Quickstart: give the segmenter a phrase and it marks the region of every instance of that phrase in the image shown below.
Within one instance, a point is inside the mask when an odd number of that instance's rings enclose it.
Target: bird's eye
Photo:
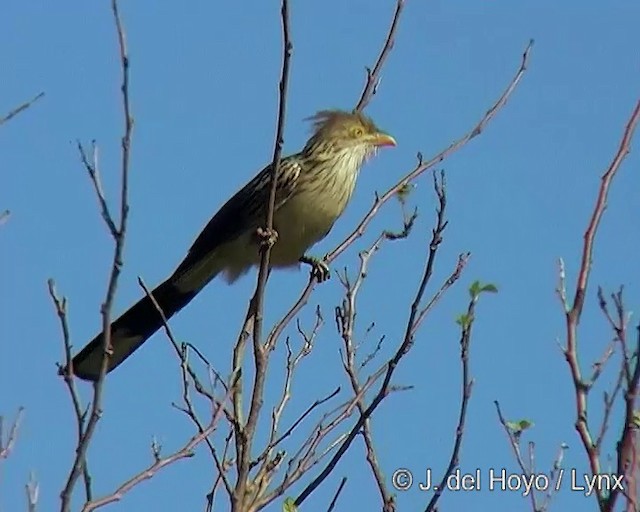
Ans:
[[[352,135],[355,137],[361,137],[363,134],[364,133],[362,128],[360,127],[354,127],[352,130]]]

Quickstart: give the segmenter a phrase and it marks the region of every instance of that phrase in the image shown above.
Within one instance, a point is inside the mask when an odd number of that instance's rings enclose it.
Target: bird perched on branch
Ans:
[[[319,267],[323,263],[306,255],[307,249],[326,236],[345,208],[352,194],[360,168],[381,146],[396,146],[393,137],[378,129],[369,118],[360,113],[326,110],[312,116],[313,133],[302,150],[281,160],[276,176],[276,196],[273,225],[278,238],[270,253],[270,268],[298,266],[302,261]],[[230,284],[260,262],[260,229],[265,225],[272,174],[270,164],[232,197],[209,221],[173,274],[151,292],[167,319],[183,308],[217,275],[222,274]],[[123,362],[163,325],[162,317],[149,297],[145,296],[111,324],[111,345],[107,371],[111,371]],[[82,379],[94,381],[98,379],[104,354],[103,334],[99,333],[72,361],[73,373]]]

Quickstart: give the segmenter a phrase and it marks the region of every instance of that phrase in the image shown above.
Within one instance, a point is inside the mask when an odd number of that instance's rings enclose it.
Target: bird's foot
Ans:
[[[311,274],[321,283],[329,279],[331,275],[330,270],[328,266],[325,262],[318,258],[310,256],[305,255],[300,258],[299,262],[307,264],[311,266]]]
[[[258,227],[256,233],[262,247],[272,247],[277,242],[278,238],[278,232],[274,229],[270,229]]]

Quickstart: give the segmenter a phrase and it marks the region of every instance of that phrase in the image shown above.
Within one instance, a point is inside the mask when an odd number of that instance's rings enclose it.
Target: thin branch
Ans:
[[[182,366],[191,379],[197,392],[210,400],[215,400],[214,396],[210,391],[206,389],[189,363],[185,353],[175,338],[164,313],[151,291],[144,282],[141,277],[138,277],[138,283],[152,302],[162,321],[163,327],[168,338],[177,355],[181,362]],[[216,372],[217,378],[223,383],[222,379],[219,378],[219,374]]]
[[[14,447],[17,440],[17,436],[24,413],[24,407],[19,407],[15,418],[10,429],[6,439],[4,437],[4,418],[0,415],[0,460],[8,458]]]
[[[560,489],[560,484],[563,472],[562,464],[565,450],[569,447],[563,442],[558,450],[558,453],[554,461],[549,474],[550,481],[554,484],[549,486],[543,502],[539,509],[541,512],[545,512],[549,507],[553,495],[558,493]]]
[[[91,154],[91,159],[80,141],[76,141],[81,160],[90,177],[100,208],[102,217],[106,224],[112,237],[117,240],[118,234],[118,229],[111,213],[105,196],[100,177],[99,167],[98,148],[94,140],[92,143]]]
[[[161,319],[166,335],[179,358],[182,380],[182,397],[186,408],[173,405],[188,416],[196,426],[199,433],[204,433],[205,427],[198,417],[192,402],[189,390],[189,377],[193,383],[197,393],[209,400],[212,406],[222,410],[229,421],[233,424],[233,414],[226,408],[225,401],[217,398],[212,391],[206,389],[189,363],[188,358],[188,349],[191,345],[183,343],[180,347],[174,336],[163,310],[140,276],[138,279],[138,283],[152,302]],[[227,492],[231,496],[232,489],[224,471],[224,461],[219,458],[215,448],[210,439],[206,436],[205,441],[218,471],[219,478],[223,483]],[[224,388],[226,393],[230,394],[229,389],[217,371],[213,370],[215,376],[214,383],[219,382]],[[194,348],[198,356],[204,361],[208,368],[212,369],[210,363]],[[236,382],[235,375],[230,378],[230,382]]]
[[[387,57],[393,48],[395,40],[395,35],[402,10],[404,6],[404,0],[397,0],[395,9],[390,27],[382,49],[374,65],[373,70],[367,67],[367,79],[359,100],[354,110],[356,112],[361,112],[369,103],[377,91],[378,86],[380,82],[380,73]]]
[[[0,117],[0,126],[10,120],[17,115],[30,107],[37,101],[41,98],[45,96],[45,92],[41,92],[28,101],[20,105],[12,110],[2,117]]]
[[[172,454],[164,458],[156,457],[153,463],[148,467],[121,485],[112,493],[104,497],[85,503],[82,512],[89,512],[119,500],[128,492],[145,480],[151,479],[163,468],[179,460],[193,456],[195,447],[210,436],[214,431],[222,414],[223,408],[219,407],[216,411],[207,427],[202,431],[193,436],[183,447]],[[228,393],[223,402],[228,398]]]
[[[614,385],[612,392],[609,393],[605,392],[603,398],[603,416],[599,432],[595,442],[595,446],[597,450],[601,450],[605,435],[608,430],[609,423],[614,404],[622,388],[624,373],[623,371],[618,371],[618,376]]]
[[[637,124],[640,119],[640,99],[635,105],[625,127],[618,149],[606,171],[602,176],[597,198],[595,202],[593,211],[585,232],[580,265],[573,301],[570,307],[565,303],[566,331],[566,345],[564,353],[572,377],[575,393],[576,421],[575,426],[587,455],[591,473],[595,475],[601,474],[601,466],[599,456],[599,447],[593,440],[587,418],[587,396],[590,389],[582,374],[578,358],[578,326],[583,308],[592,261],[592,256],[596,233],[606,207],[609,190],[613,180],[626,157],[630,151],[631,141],[634,135]],[[619,492],[615,489],[607,496],[598,491],[597,497],[600,510],[613,511]],[[628,432],[625,427],[621,441],[621,446]],[[617,462],[621,462],[621,456]]]
[[[124,128],[124,133],[121,139],[121,180],[120,219],[117,231],[111,233],[115,243],[113,260],[105,300],[101,308],[102,318],[103,342],[104,354],[98,378],[94,385],[93,397],[90,415],[81,439],[78,444],[73,465],[61,495],[62,511],[66,512],[70,510],[72,492],[85,464],[85,457],[96,427],[102,413],[103,385],[109,362],[111,342],[110,316],[119,277],[123,262],[122,257],[126,235],[127,223],[129,209],[128,200],[128,185],[131,137],[134,123],[130,110],[129,89],[129,60],[124,29],[121,20],[117,0],[111,0],[111,6],[117,34],[122,76],[121,88]],[[72,368],[67,366],[67,371],[71,374]]]
[[[271,443],[267,447],[262,455],[257,459],[259,460],[265,457],[269,450],[272,449],[278,445],[285,439],[290,436],[295,429],[313,410],[327,402],[339,394],[341,388],[337,387],[336,389],[327,395],[320,399],[315,400],[292,424],[286,431]]]
[[[338,498],[347,482],[347,477],[343,477],[331,501],[327,510],[327,512],[332,512],[337,502]]]
[[[572,310],[569,314],[577,325],[583,306],[592,260],[593,247],[597,230],[606,206],[610,186],[618,170],[630,151],[631,141],[634,135],[637,124],[640,119],[640,99],[636,104],[625,128],[618,150],[608,168],[602,177],[600,186],[592,215],[585,233],[582,254],[580,269],[575,291]]]
[[[431,276],[432,270],[446,224],[444,213],[445,202],[441,202],[439,209],[426,263],[425,268],[411,307],[402,341],[395,353],[387,362],[385,366],[383,381],[369,406],[360,415],[359,419],[338,447],[334,455],[316,478],[304,488],[295,501],[296,507],[300,505],[327,477],[333,470],[369,418],[391,390],[391,379],[400,361],[411,349],[414,341],[415,330],[415,323],[426,288]]]
[[[474,382],[470,375],[469,364],[469,350],[472,329],[475,319],[475,308],[477,301],[477,297],[472,297],[468,306],[466,316],[470,322],[461,324],[460,351],[460,358],[462,370],[461,400],[460,409],[454,444],[448,466],[443,475],[443,476],[425,510],[425,512],[437,512],[437,503],[445,489],[447,488],[446,483],[449,477],[459,464],[459,455],[462,445],[468,405],[471,395]]]
[[[58,373],[62,376],[68,391],[72,404],[76,421],[76,431],[78,444],[82,441],[88,409],[83,407],[81,401],[72,371],[65,371],[64,368],[72,368],[72,350],[71,337],[68,323],[67,298],[59,296],[55,287],[55,283],[53,279],[48,279],[48,292],[54,304],[61,328],[65,357],[65,365],[58,364]],[[91,476],[88,467],[88,463],[86,457],[82,466],[84,487],[85,487],[85,498],[88,502],[92,499]]]
[[[640,387],[640,324],[638,324],[636,342],[634,350],[631,354],[627,349],[624,334],[626,330],[621,329],[620,338],[623,349],[623,368],[625,376],[627,376],[626,383],[627,388],[624,395],[625,409],[624,424],[618,445],[618,454],[617,475],[625,475],[628,490],[625,495],[633,511],[637,510],[636,506],[637,494],[637,480],[638,456],[637,452],[638,438],[638,426],[636,404]],[[616,498],[620,493],[620,489],[615,488],[608,497],[608,510],[613,512]],[[622,299],[620,299],[620,325],[624,327],[624,311],[622,305]],[[631,360],[634,360],[634,368],[633,372],[627,369],[631,366]]]
[[[283,42],[283,53],[281,75],[279,87],[279,103],[275,144],[271,168],[271,180],[269,200],[263,233],[263,242],[260,249],[261,257],[256,289],[249,308],[253,313],[253,345],[255,373],[247,423],[241,428],[242,432],[236,432],[237,461],[237,483],[232,498],[232,508],[237,511],[243,508],[248,483],[251,458],[251,449],[263,401],[264,383],[266,376],[267,355],[262,344],[262,332],[264,293],[269,273],[269,264],[271,249],[277,238],[273,226],[278,170],[280,165],[283,143],[290,60],[293,48],[289,32],[289,9],[288,0],[282,0],[281,11]]]
[[[335,317],[338,331],[342,338],[344,343],[343,367],[349,379],[353,392],[358,399],[356,405],[360,416],[365,413],[366,407],[359,379],[359,368],[356,362],[357,347],[354,342],[354,331],[357,312],[357,298],[360,290],[368,274],[369,264],[374,254],[378,251],[385,240],[398,240],[408,238],[418,214],[416,210],[411,216],[404,215],[403,230],[397,233],[383,231],[370,246],[359,254],[360,264],[355,281],[352,285],[345,269],[345,275],[339,279],[345,289],[345,298],[342,302],[342,305],[335,308]],[[395,510],[395,497],[387,487],[385,477],[378,461],[371,430],[370,422],[366,420],[362,426],[362,434],[366,449],[366,459],[372,472],[381,497],[384,512],[391,512]],[[365,359],[364,365],[373,358],[378,348]]]
[[[302,346],[294,357],[288,338],[286,342],[287,356],[285,374],[285,379],[280,400],[277,406],[273,408],[271,416],[271,425],[268,446],[256,460],[255,464],[270,457],[272,449],[285,438],[288,437],[302,420],[316,408],[337,394],[339,390],[339,387],[330,395],[320,400],[316,400],[294,423],[285,433],[276,440],[281,418],[285,408],[292,395],[292,382],[295,371],[302,360],[311,353],[315,339],[320,328],[324,322],[319,305],[316,310],[316,320],[312,332],[308,335],[304,332],[298,322],[298,330],[304,341]]]
[[[520,448],[520,440],[523,431],[513,429],[503,415],[499,402],[496,400],[494,403],[499,421],[503,428],[507,436],[516,460],[524,478],[529,479],[533,478],[538,472],[535,467],[535,446],[533,442],[528,442],[528,465],[526,464]],[[548,487],[542,503],[539,502],[534,488],[529,493],[529,497],[533,512],[545,512],[548,508],[554,493],[558,493],[563,478],[564,470],[562,464],[564,453],[568,446],[562,442],[549,474],[550,485]],[[541,492],[542,488],[537,490]]]
[[[281,483],[268,495],[263,498],[260,503],[264,506],[281,494],[295,483],[312,467],[316,464],[338,443],[345,438],[346,434],[340,435],[323,454],[318,456],[316,452],[320,444],[328,435],[336,430],[354,411],[356,404],[370,389],[384,373],[383,368],[367,379],[360,393],[345,403],[324,414],[313,429],[311,433],[298,450],[290,459],[288,463],[289,467]]]
[[[520,448],[519,439],[520,439],[519,434],[515,435],[512,431],[502,413],[499,402],[496,399],[494,402],[499,420],[504,430],[508,437],[510,445],[514,453],[517,462],[523,474],[527,478],[529,478],[531,474],[531,468],[528,468],[524,461]],[[529,493],[529,497],[532,503],[532,510],[537,512],[538,506],[536,496],[533,492]]]
[[[519,69],[514,77],[498,100],[485,114],[478,124],[469,132],[453,143],[446,149],[427,162],[423,162],[419,154],[418,165],[380,197],[375,200],[374,204],[353,232],[335,249],[324,259],[330,262],[343,252],[354,241],[363,235],[366,228],[383,204],[396,195],[400,190],[426,171],[439,163],[477,136],[481,134],[485,127],[495,116],[500,109],[504,106],[523,76],[527,68],[532,41],[530,41],[524,51]]]
[[[31,473],[28,481],[25,486],[25,490],[27,499],[27,508],[28,512],[36,512],[39,499],[39,492],[40,490],[38,482],[37,482],[33,473]]]

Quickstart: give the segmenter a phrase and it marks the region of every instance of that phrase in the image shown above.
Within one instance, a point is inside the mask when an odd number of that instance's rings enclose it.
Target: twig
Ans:
[[[310,336],[303,331],[298,322],[298,330],[304,341],[302,346],[294,357],[288,338],[286,343],[287,353],[285,375],[285,379],[280,400],[277,406],[273,408],[271,416],[271,425],[268,446],[258,458],[256,463],[269,457],[272,450],[277,444],[290,435],[299,423],[318,406],[339,392],[337,390],[328,397],[321,400],[316,400],[290,428],[276,442],[276,439],[281,417],[287,404],[291,397],[291,390],[293,377],[297,367],[303,359],[311,353],[316,335],[323,323],[323,318],[321,313],[319,305],[316,310],[316,320]]]
[[[190,345],[184,343],[179,346],[168,323],[164,312],[151,292],[142,279],[138,276],[138,283],[152,302],[162,321],[165,332],[179,359],[182,377],[182,398],[187,408],[175,406],[189,417],[196,426],[199,433],[203,433],[205,429],[197,414],[193,405],[189,391],[189,378],[191,379],[197,392],[208,400],[212,406],[222,410],[229,421],[233,423],[233,414],[226,408],[224,400],[219,400],[212,391],[206,389],[188,361],[187,351]],[[220,477],[229,495],[231,495],[231,485],[224,473],[224,461],[219,459],[214,446],[209,438],[205,437],[205,441],[213,459]],[[226,393],[229,394],[229,388],[224,382],[218,373],[214,369],[216,382],[220,382],[224,388]],[[209,362],[194,348],[200,358],[211,368]],[[235,383],[235,376],[231,376],[230,381]]]
[[[256,289],[248,309],[253,312],[253,345],[255,372],[248,418],[246,424],[240,428],[242,432],[236,432],[237,470],[237,483],[232,498],[232,508],[239,510],[243,508],[248,483],[251,458],[251,449],[263,401],[264,383],[266,376],[267,355],[262,344],[262,329],[264,294],[269,272],[269,264],[271,249],[277,238],[273,225],[278,172],[280,165],[283,142],[290,60],[293,49],[289,32],[289,9],[288,0],[282,0],[281,11],[283,42],[283,54],[281,76],[279,87],[279,103],[275,144],[271,168],[271,181],[269,199],[265,222],[264,238],[260,249],[261,257]],[[236,420],[239,418],[236,410]]]
[[[606,206],[610,185],[622,163],[630,151],[630,146],[637,124],[640,119],[640,101],[638,101],[626,125],[618,150],[608,168],[602,177],[600,186],[592,215],[585,233],[580,267],[572,309],[569,315],[577,324],[582,310],[591,267],[593,247],[597,230]]]
[[[508,437],[509,443],[513,451],[514,455],[523,475],[527,479],[532,478],[537,472],[535,465],[535,446],[533,442],[528,443],[529,464],[526,465],[520,448],[521,430],[515,432],[504,417],[499,403],[496,399],[494,402],[499,421]],[[562,442],[549,474],[549,479],[552,485],[549,485],[543,501],[539,503],[534,488],[529,494],[533,512],[545,512],[548,508],[554,493],[559,491],[563,473],[562,464],[564,453],[568,446]]]
[[[34,474],[31,472],[29,480],[25,486],[26,495],[27,499],[27,508],[28,512],[36,512],[39,499],[39,485],[35,478]]]
[[[634,107],[632,114],[628,120],[618,149],[609,166],[603,175],[592,214],[585,232],[580,265],[573,301],[569,308],[565,303],[566,331],[566,346],[563,351],[568,364],[574,385],[576,409],[576,421],[575,426],[587,455],[591,472],[594,476],[601,473],[598,447],[593,440],[587,418],[587,397],[589,388],[583,377],[578,358],[578,327],[584,303],[592,261],[593,248],[597,230],[606,206],[610,186],[620,167],[630,150],[631,141],[634,135],[637,124],[640,119],[640,100]],[[600,510],[613,511],[619,493],[615,488],[607,497],[599,492],[597,496]],[[623,446],[629,432],[626,426],[619,443]],[[627,410],[627,418],[632,417],[632,412],[630,417]],[[617,462],[621,462],[620,454]]]
[[[117,0],[111,0],[111,6],[117,34],[122,75],[121,89],[124,124],[124,133],[121,140],[121,180],[120,219],[117,231],[111,233],[115,243],[113,260],[105,300],[101,308],[103,337],[104,343],[104,354],[98,379],[94,384],[93,399],[89,418],[76,450],[75,460],[61,495],[62,511],[66,512],[70,511],[71,496],[76,482],[79,477],[84,466],[86,453],[98,422],[102,414],[103,385],[109,361],[111,340],[110,317],[111,311],[119,276],[123,262],[122,257],[126,232],[129,207],[128,202],[128,188],[130,149],[133,126],[134,122],[130,111],[129,88],[129,63],[125,33],[121,20]],[[72,368],[68,366],[68,372],[72,373]]]
[[[444,473],[440,482],[437,487],[424,512],[437,512],[437,503],[445,489],[447,480],[454,470],[459,464],[459,455],[463,440],[467,409],[471,395],[474,382],[470,375],[469,364],[469,347],[471,340],[471,333],[475,318],[475,308],[478,297],[472,297],[468,306],[466,316],[470,321],[467,323],[463,323],[461,327],[460,348],[460,357],[462,369],[461,403],[454,444],[448,466]]]
[[[417,216],[417,210],[411,216],[405,216],[403,230],[398,233],[383,231],[370,246],[359,254],[360,264],[355,282],[352,285],[345,271],[345,275],[340,279],[345,291],[345,297],[341,306],[335,307],[335,317],[338,331],[343,340],[345,352],[343,358],[343,367],[348,377],[355,396],[359,397],[356,404],[361,416],[365,413],[366,407],[358,375],[359,371],[356,362],[356,356],[357,348],[354,343],[354,331],[357,312],[357,296],[368,273],[369,264],[374,254],[378,251],[385,240],[398,240],[408,238]],[[372,472],[381,496],[384,512],[391,512],[395,510],[395,496],[388,490],[385,477],[378,461],[372,435],[370,423],[367,419],[362,426],[362,434],[366,449],[366,459]],[[377,353],[378,347],[365,360],[364,364]]]
[[[519,440],[520,438],[513,433],[502,413],[499,402],[496,399],[494,402],[499,420],[504,430],[508,437],[510,445],[514,453],[517,462],[525,477],[529,479],[532,469],[527,467],[525,463],[520,449]],[[539,510],[535,494],[532,492],[528,494],[532,504],[532,510],[535,511]]]
[[[89,512],[119,500],[128,492],[143,481],[152,478],[163,468],[181,459],[193,456],[193,451],[195,447],[213,433],[222,414],[223,408],[219,407],[216,411],[207,427],[202,431],[193,436],[183,447],[172,454],[163,458],[157,457],[151,465],[121,485],[112,493],[104,497],[85,503],[82,512]],[[224,403],[228,397],[228,392],[223,401]]]
[[[638,450],[638,433],[639,429],[637,417],[636,404],[639,392],[640,382],[640,324],[638,324],[636,342],[633,352],[626,350],[624,310],[622,304],[622,300],[620,296],[619,309],[620,315],[619,319],[621,327],[619,337],[622,347],[623,356],[621,373],[625,375],[626,390],[624,395],[625,409],[623,430],[618,443],[618,458],[617,471],[618,475],[625,475],[626,483],[625,496],[629,502],[627,509],[637,510]],[[613,511],[616,497],[621,491],[616,488],[609,494],[608,501],[609,511]],[[634,367],[633,371],[629,370],[633,360]]]
[[[316,400],[300,415],[284,433],[269,443],[267,447],[257,459],[258,462],[265,459],[270,451],[278,445],[285,439],[290,436],[295,429],[313,410],[327,402],[336,396],[340,391],[340,387],[337,387],[336,389],[324,397]]]
[[[397,0],[394,14],[391,25],[381,51],[372,70],[367,67],[367,79],[359,100],[354,110],[356,112],[361,112],[368,105],[372,98],[376,94],[380,79],[380,72],[388,55],[393,48],[395,40],[395,35],[402,10],[404,6],[404,0]]]
[[[347,450],[366,422],[389,392],[392,377],[400,361],[410,350],[413,344],[415,332],[415,322],[420,310],[420,306],[429,280],[446,223],[444,216],[444,207],[446,203],[441,203],[438,213],[425,268],[411,307],[402,341],[395,353],[386,363],[384,372],[383,381],[370,404],[360,415],[359,419],[338,447],[336,452],[318,476],[302,490],[294,502],[298,507],[326,478],[332,471]]]
[[[374,204],[353,232],[335,249],[325,257],[326,261],[331,261],[343,252],[349,245],[363,234],[366,228],[382,205],[397,194],[399,190],[405,187],[428,169],[438,164],[451,154],[459,149],[472,139],[481,134],[486,124],[490,122],[497,113],[506,103],[527,69],[529,55],[533,42],[530,41],[524,51],[519,69],[514,77],[498,100],[485,114],[478,124],[469,132],[453,143],[446,149],[427,162],[423,162],[421,156],[418,157],[418,165],[408,174],[381,196],[375,200]]]
[[[335,507],[338,498],[347,482],[347,477],[343,477],[331,501],[327,510],[327,512],[332,512]]]
[[[17,440],[17,436],[24,413],[24,407],[19,407],[15,418],[10,429],[6,441],[4,437],[4,418],[0,415],[0,460],[8,458],[14,447]]]
[[[27,109],[37,101],[41,98],[45,96],[45,92],[41,92],[30,100],[24,103],[13,109],[8,113],[4,116],[0,118],[0,125],[4,124],[20,113]]]
[[[569,447],[563,442],[558,450],[558,453],[554,461],[551,469],[549,473],[550,481],[555,484],[549,486],[543,502],[540,508],[540,512],[545,512],[549,507],[553,495],[559,492],[560,488],[558,479],[561,478],[562,470],[562,464],[565,450]]]
[[[152,302],[162,321],[163,327],[168,338],[177,355],[181,362],[181,365],[192,380],[195,388],[198,393],[210,400],[215,400],[214,395],[206,389],[188,362],[186,355],[175,338],[164,313],[160,306],[151,292],[144,282],[141,277],[138,277],[138,283]],[[221,378],[219,382],[223,382]]]
[[[112,237],[117,240],[118,234],[118,229],[111,213],[105,196],[100,177],[99,167],[98,148],[94,140],[92,143],[91,150],[91,159],[80,141],[76,141],[81,160],[90,177],[100,208],[102,217],[106,224]]]
[[[266,505],[299,480],[305,473],[325,456],[340,442],[345,438],[346,434],[340,435],[325,452],[317,456],[316,452],[321,442],[340,425],[353,413],[356,403],[364,396],[383,374],[383,371],[379,371],[367,379],[360,393],[331,411],[324,414],[313,429],[311,433],[298,450],[290,459],[288,463],[289,468],[280,484],[260,501],[260,505]],[[334,394],[338,392],[338,388]]]
[[[53,279],[48,279],[48,288],[49,294],[54,304],[61,328],[65,357],[65,365],[58,364],[59,374],[62,376],[70,396],[76,421],[76,431],[78,443],[81,442],[84,434],[86,417],[88,409],[83,407],[72,372],[72,348],[70,332],[68,322],[67,299],[59,296],[55,287],[55,283]],[[92,500],[91,476],[88,467],[88,463],[85,457],[82,467],[86,501]],[[64,368],[71,368],[71,371],[65,371]]]

